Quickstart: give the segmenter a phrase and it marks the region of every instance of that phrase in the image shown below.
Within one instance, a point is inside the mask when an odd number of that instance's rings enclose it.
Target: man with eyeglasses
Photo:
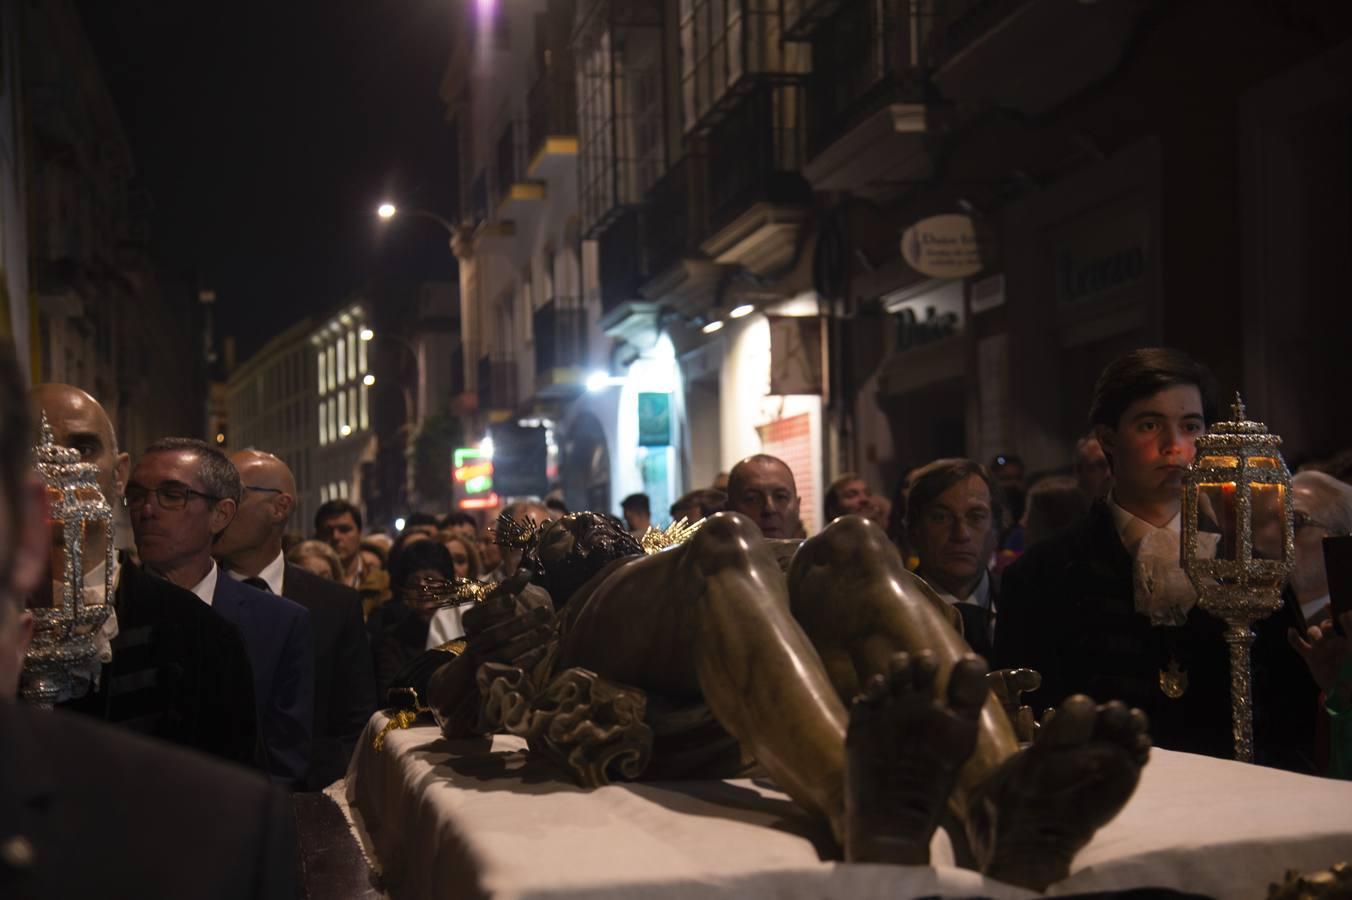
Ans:
[[[962,618],[964,635],[973,651],[987,658],[991,655],[995,608],[995,590],[989,567],[999,534],[1001,507],[999,490],[989,469],[967,459],[940,459],[921,468],[913,477],[908,498],[908,532],[919,561],[917,572]]]
[[[111,639],[112,660],[104,665],[99,680],[89,694],[65,704],[67,708],[161,739],[226,759],[251,765],[256,763],[257,728],[251,667],[239,630],[206,607],[189,591],[149,574],[128,559],[115,559],[113,578],[118,634]],[[29,396],[35,414],[45,414],[57,444],[77,450],[83,460],[97,467],[99,483],[110,506],[120,507],[130,468],[130,456],[119,451],[110,417],[94,397],[70,384],[46,383],[35,387]]]
[[[190,591],[239,630],[253,670],[254,694],[267,769],[273,780],[290,785],[302,785],[308,768],[313,718],[314,663],[308,611],[294,602],[222,576],[212,555],[213,543],[235,517],[242,490],[239,474],[224,453],[200,440],[165,437],[149,446],[135,466],[124,493],[141,560],[152,573]]]
[[[297,501],[294,475],[283,461],[271,453],[251,449],[234,452],[230,458],[240,475],[243,491],[236,515],[217,540],[214,549],[215,558],[231,577],[257,588],[293,600],[308,610],[314,648],[314,735],[310,766],[304,783],[309,790],[320,790],[344,775],[356,741],[376,707],[375,684],[370,648],[363,623],[361,598],[355,590],[315,575],[301,567],[285,563],[282,547],[284,531]]]

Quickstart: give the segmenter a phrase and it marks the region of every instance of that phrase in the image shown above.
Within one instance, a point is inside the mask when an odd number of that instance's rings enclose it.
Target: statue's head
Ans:
[[[626,529],[624,523],[612,516],[594,512],[577,512],[547,523],[540,529],[535,551],[542,582],[549,591],[557,609],[561,608],[580,587],[613,561],[643,555],[644,551],[638,542]]]

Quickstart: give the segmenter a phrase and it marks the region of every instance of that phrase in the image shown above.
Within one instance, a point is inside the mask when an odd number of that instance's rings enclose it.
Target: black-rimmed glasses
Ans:
[[[1293,514],[1293,530],[1297,532],[1307,527],[1315,527],[1320,528],[1326,531],[1331,531],[1325,524],[1311,517],[1302,510],[1295,510]]]
[[[128,484],[123,497],[123,505],[129,509],[138,508],[144,505],[152,494],[156,497],[156,502],[162,510],[182,510],[193,496],[200,497],[211,502],[215,502],[222,498],[192,489],[184,485],[172,483],[162,484],[153,489],[134,483]]]

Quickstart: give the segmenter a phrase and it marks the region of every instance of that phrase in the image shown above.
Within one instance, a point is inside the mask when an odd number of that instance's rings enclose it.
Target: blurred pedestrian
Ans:
[[[647,494],[637,493],[625,497],[621,504],[623,518],[630,533],[636,537],[640,537],[647,531],[651,524],[650,500]]]
[[[320,540],[307,540],[293,547],[286,555],[287,562],[294,564],[319,577],[328,579],[340,584],[344,583],[344,574],[342,565],[332,546]]]

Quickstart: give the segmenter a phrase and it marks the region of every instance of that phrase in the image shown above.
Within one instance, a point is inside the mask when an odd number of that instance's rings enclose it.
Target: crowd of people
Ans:
[[[40,578],[47,534],[26,462],[32,424],[11,409],[45,415],[56,441],[93,465],[109,503],[124,505],[134,540],[114,564],[110,655],[88,693],[65,704],[69,711],[258,771],[287,790],[319,790],[344,775],[356,740],[401,670],[427,650],[464,635],[460,607],[441,604],[452,580],[503,583],[522,565],[522,550],[497,545],[493,530],[466,513],[412,516],[396,537],[365,527],[361,508],[345,500],[329,500],[316,511],[311,539],[289,531],[298,491],[293,471],[264,448],[227,454],[200,440],[165,437],[134,459],[120,449],[109,417],[96,398],[71,385],[39,384],[24,402],[12,360],[0,360],[7,415],[0,427],[0,595],[0,701],[14,698],[32,618],[22,602]],[[1204,613],[1179,561],[1182,476],[1215,413],[1215,389],[1207,369],[1177,350],[1149,349],[1132,352],[1108,365],[1095,389],[1089,425],[1066,469],[1030,476],[1012,453],[984,463],[951,457],[904,469],[898,489],[884,496],[856,472],[837,476],[824,495],[825,518],[860,515],[885,530],[904,562],[933,589],[935,602],[953,606],[966,642],[996,668],[1033,668],[1042,678],[1027,700],[1036,710],[1055,706],[1072,694],[1125,702],[1146,712],[1156,745],[1224,757],[1231,751],[1228,659],[1220,621]],[[1347,638],[1334,627],[1321,539],[1352,532],[1352,489],[1338,459],[1301,469],[1294,477],[1295,559],[1282,610],[1258,624],[1253,654],[1256,762],[1298,771],[1352,777],[1352,665]],[[725,511],[747,516],[768,540],[789,541],[807,535],[793,472],[775,456],[756,455],[670,505],[670,519],[694,522]],[[65,727],[88,743],[106,739],[72,716],[43,721],[0,702],[8,752],[45,754]],[[160,765],[257,798],[250,816],[267,818],[276,796],[191,757],[169,756]],[[560,499],[514,501],[502,513],[541,524],[568,513]],[[620,504],[625,527],[637,536],[653,524],[649,498],[636,493]],[[134,768],[147,745],[108,735],[108,754],[80,751]],[[252,858],[285,851],[289,838],[268,832]]]

